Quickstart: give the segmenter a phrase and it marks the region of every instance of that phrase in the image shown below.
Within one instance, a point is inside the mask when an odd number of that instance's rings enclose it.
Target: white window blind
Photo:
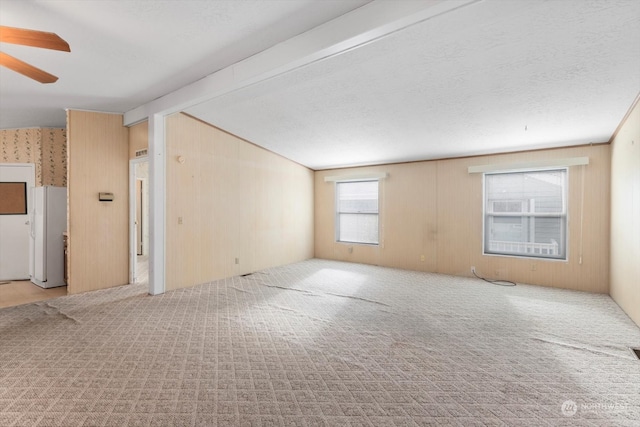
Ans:
[[[567,203],[566,199],[567,177],[567,168],[561,169],[485,174],[485,196],[484,253],[518,256],[560,259],[566,259],[567,237]]]
[[[379,228],[378,224],[379,214],[378,203],[379,183],[376,179],[372,181],[342,182],[336,182],[336,240],[342,242],[372,244],[379,244]]]

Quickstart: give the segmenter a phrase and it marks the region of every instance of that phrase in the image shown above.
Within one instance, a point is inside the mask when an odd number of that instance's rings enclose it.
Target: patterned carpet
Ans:
[[[640,363],[627,347],[640,345],[640,331],[608,296],[531,286],[501,287],[470,279],[319,260],[312,260],[151,297],[143,284],[71,296],[0,310],[0,426],[345,426],[502,425],[525,426],[568,425],[592,426],[613,425],[639,426],[640,416]]]

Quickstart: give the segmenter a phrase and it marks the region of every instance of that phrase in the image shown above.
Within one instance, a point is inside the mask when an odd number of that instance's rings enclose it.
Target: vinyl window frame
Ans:
[[[557,166],[551,166],[547,167],[503,170],[489,171],[483,173],[483,206],[482,210],[483,216],[482,249],[483,255],[521,258],[537,260],[564,261],[568,261],[569,255],[569,167]],[[524,212],[511,212],[497,213],[492,211],[488,213],[487,206],[488,202],[487,187],[487,176],[496,175],[510,175],[544,172],[553,172],[560,171],[564,173],[564,179],[562,185],[562,208],[561,212],[546,213]],[[560,218],[561,242],[558,242],[559,247],[559,251],[558,255],[541,253],[491,250],[489,247],[490,237],[487,229],[490,223],[489,217],[519,217],[524,218]],[[535,246],[537,242],[512,242],[515,244],[521,243],[525,245],[528,244]],[[505,198],[505,202],[514,202],[521,199],[511,198]],[[493,200],[492,205],[497,201]]]
[[[369,179],[365,178],[361,179],[335,180],[335,207],[334,211],[335,217],[335,240],[337,243],[376,246],[380,245],[381,228],[380,215],[380,179],[376,178]],[[375,212],[340,212],[340,191],[339,186],[344,185],[361,183],[366,182],[375,182],[377,185],[377,206]],[[365,241],[341,239],[341,230],[340,223],[341,215],[367,215],[376,216],[377,220],[376,238],[375,241]]]

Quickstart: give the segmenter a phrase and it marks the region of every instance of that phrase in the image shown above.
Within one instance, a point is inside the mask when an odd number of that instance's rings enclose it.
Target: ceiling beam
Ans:
[[[378,0],[367,4],[344,15],[241,61],[207,76],[197,81],[125,113],[124,124],[129,126],[142,121],[155,114],[171,114],[206,101],[279,75],[340,54],[359,47],[412,25],[483,0],[404,0],[392,1]]]

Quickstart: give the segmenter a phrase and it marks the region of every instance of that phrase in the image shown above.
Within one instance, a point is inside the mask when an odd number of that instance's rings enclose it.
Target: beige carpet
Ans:
[[[608,296],[530,286],[501,287],[470,279],[318,260],[313,260],[151,297],[146,294],[146,285],[132,285],[0,310],[0,426],[339,426],[510,425],[533,426],[560,425],[640,425],[640,363],[627,347],[640,345],[640,331]]]

